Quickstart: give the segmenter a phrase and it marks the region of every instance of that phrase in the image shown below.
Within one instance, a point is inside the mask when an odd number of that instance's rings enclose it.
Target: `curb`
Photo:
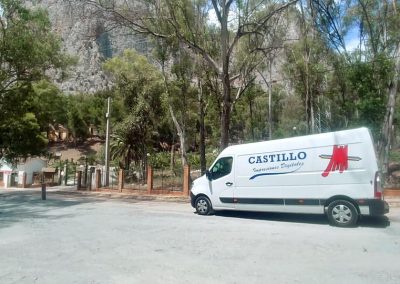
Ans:
[[[126,200],[127,199],[145,201],[156,201],[175,202],[190,203],[190,199],[189,196],[172,195],[168,195],[152,194],[153,195],[145,194],[139,194],[122,192],[98,191],[88,191],[76,190],[74,191],[60,190],[56,193],[62,193],[75,194],[83,196],[96,196],[104,198],[118,199],[122,199]]]

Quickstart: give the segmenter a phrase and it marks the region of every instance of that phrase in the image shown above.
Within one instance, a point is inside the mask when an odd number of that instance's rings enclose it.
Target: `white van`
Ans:
[[[331,224],[342,227],[353,226],[357,223],[360,215],[382,215],[389,212],[389,205],[383,200],[374,148],[370,132],[367,128],[356,129],[262,142],[231,146],[222,151],[205,175],[197,179],[193,183],[191,191],[191,203],[199,215],[207,215],[216,210],[235,210],[281,212],[326,214]]]

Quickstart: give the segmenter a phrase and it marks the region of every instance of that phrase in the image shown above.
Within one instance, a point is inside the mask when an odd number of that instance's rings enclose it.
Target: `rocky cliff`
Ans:
[[[80,92],[89,93],[93,93],[99,90],[107,89],[111,85],[107,75],[102,70],[102,64],[106,59],[118,54],[127,48],[134,48],[143,53],[147,51],[147,41],[143,38],[130,34],[129,31],[111,25],[105,21],[101,14],[90,11],[90,8],[79,5],[77,1],[57,0],[30,0],[25,2],[26,6],[31,8],[38,7],[47,9],[52,25],[53,32],[59,35],[62,41],[62,47],[65,52],[76,57],[78,61],[77,65],[73,67],[69,73],[69,78],[56,82],[63,92],[70,93],[76,93]]]

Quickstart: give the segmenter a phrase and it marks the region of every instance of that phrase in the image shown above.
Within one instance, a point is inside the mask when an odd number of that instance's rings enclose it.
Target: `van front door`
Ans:
[[[234,182],[233,161],[233,157],[222,157],[216,161],[210,171],[209,175],[209,179],[211,196],[210,196],[212,204],[214,208],[221,208],[230,209],[234,208],[233,198],[234,186],[235,188]]]

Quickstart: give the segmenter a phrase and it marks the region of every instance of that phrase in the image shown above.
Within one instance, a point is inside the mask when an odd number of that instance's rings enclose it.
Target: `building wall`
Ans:
[[[26,184],[30,186],[33,182],[33,173],[36,172],[41,172],[43,168],[47,166],[47,162],[41,159],[37,158],[27,160],[24,164],[20,164],[17,166],[17,170],[19,173],[19,184],[22,184],[23,180],[23,172],[27,173],[26,174]]]

